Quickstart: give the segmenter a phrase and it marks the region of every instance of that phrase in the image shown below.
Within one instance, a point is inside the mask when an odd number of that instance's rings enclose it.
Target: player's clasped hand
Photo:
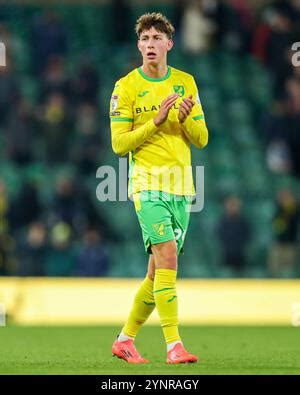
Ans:
[[[154,118],[154,122],[156,126],[159,126],[165,122],[168,117],[169,112],[171,108],[175,103],[177,99],[180,96],[176,93],[174,93],[166,97],[161,104],[161,106],[157,116]]]
[[[183,123],[191,112],[193,107],[195,103],[192,99],[192,95],[188,95],[190,96],[188,98],[184,98],[182,102],[180,103],[178,117],[179,123]]]

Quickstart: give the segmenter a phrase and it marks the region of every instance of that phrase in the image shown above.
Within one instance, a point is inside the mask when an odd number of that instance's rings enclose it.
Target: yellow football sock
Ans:
[[[153,292],[155,303],[157,308],[161,323],[162,328],[166,342],[168,343],[180,340],[178,329],[178,307],[176,291],[176,279],[177,271],[169,269],[155,269],[155,275]]]
[[[155,308],[155,303],[153,295],[153,282],[147,275],[135,296],[133,304],[132,309],[126,323],[121,331],[128,336],[134,338],[142,325],[147,319]]]

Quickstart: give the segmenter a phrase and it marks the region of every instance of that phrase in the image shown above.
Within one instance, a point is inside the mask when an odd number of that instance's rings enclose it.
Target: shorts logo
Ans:
[[[164,236],[165,234],[164,224],[154,224],[153,226],[154,230],[158,233],[159,236]]]
[[[183,85],[173,85],[174,92],[177,93],[178,93],[179,96],[182,97],[184,96],[185,90]]]
[[[111,104],[111,109],[113,113],[117,108],[118,106],[118,100],[119,96],[117,95],[112,95]]]

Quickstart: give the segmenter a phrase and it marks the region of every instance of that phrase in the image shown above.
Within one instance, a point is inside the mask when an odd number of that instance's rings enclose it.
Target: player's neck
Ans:
[[[143,73],[147,76],[151,78],[162,78],[166,76],[168,72],[168,67],[165,63],[161,65],[157,65],[143,64],[141,68],[142,68]]]

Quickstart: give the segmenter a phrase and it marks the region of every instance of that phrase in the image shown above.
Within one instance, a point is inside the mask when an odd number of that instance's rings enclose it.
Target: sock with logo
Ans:
[[[155,275],[153,293],[155,302],[160,319],[161,324],[165,339],[167,344],[174,342],[181,342],[178,330],[178,307],[176,289],[176,279],[177,271],[169,269],[155,269]]]
[[[120,338],[119,341],[126,341],[131,338],[134,339],[139,330],[142,325],[148,318],[151,314],[155,307],[155,303],[153,295],[153,281],[147,275],[135,296],[132,308],[128,318],[122,330],[123,338],[119,334]],[[125,340],[120,339],[125,339],[126,335],[128,338]]]

